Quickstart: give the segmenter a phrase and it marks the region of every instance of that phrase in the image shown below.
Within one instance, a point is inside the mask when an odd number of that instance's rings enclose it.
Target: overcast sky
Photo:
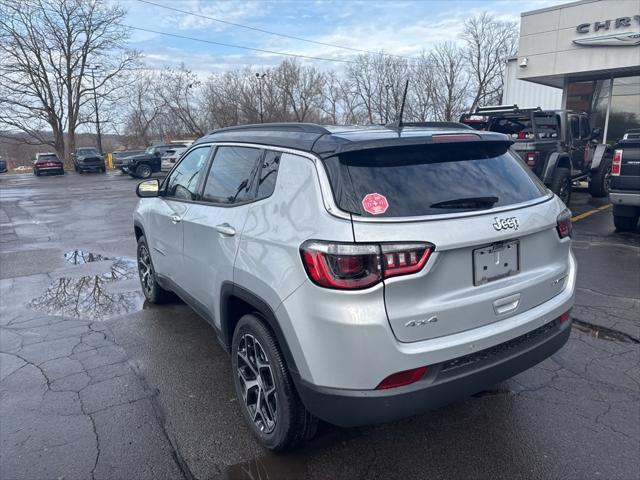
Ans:
[[[465,18],[485,10],[500,18],[518,21],[523,10],[531,10],[567,2],[560,0],[530,0],[526,2],[507,0],[482,1],[478,0],[455,1],[425,0],[420,1],[400,0],[395,1],[323,0],[276,1],[246,0],[150,0],[155,3],[213,18],[321,42],[365,50],[379,51],[406,56],[416,55],[441,40],[456,40]],[[176,34],[210,41],[296,54],[342,60],[353,58],[358,52],[291,39],[245,29],[143,3],[137,0],[123,0],[119,2],[128,10],[126,22],[131,26]],[[190,69],[203,73],[225,70],[251,64],[258,69],[279,63],[283,56],[209,44],[147,32],[135,31],[130,43],[132,47],[142,51],[147,64],[153,67],[176,66],[182,62]],[[314,65],[324,68],[340,68],[344,63],[313,60]]]

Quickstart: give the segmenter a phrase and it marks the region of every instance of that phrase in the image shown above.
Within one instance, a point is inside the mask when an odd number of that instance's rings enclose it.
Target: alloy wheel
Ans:
[[[240,384],[240,388],[245,407],[255,425],[261,432],[269,434],[276,428],[278,403],[274,376],[269,361],[263,348],[257,339],[252,334],[244,334],[240,340],[237,351],[237,373]]]
[[[146,245],[142,244],[139,248],[138,255],[138,269],[142,288],[147,296],[151,295],[155,283],[153,267],[150,255]]]

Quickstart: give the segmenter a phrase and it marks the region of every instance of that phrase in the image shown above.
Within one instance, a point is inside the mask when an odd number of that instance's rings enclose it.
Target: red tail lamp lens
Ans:
[[[376,388],[378,390],[394,388],[411,384],[421,379],[426,374],[428,367],[424,366],[413,369],[395,373],[385,378]]]
[[[316,241],[307,241],[301,247],[301,252],[304,265],[311,280],[318,285],[329,288],[340,289],[362,289],[370,287],[386,278],[418,272],[424,267],[433,249],[433,245],[422,243],[377,244],[339,243]]]
[[[572,231],[572,227],[571,212],[567,209],[566,209],[558,215],[557,220],[557,230],[560,238],[565,238],[571,236]]]
[[[570,320],[570,311],[568,311],[560,315],[559,319],[560,323],[563,323],[569,320]]]
[[[622,159],[623,151],[621,150],[615,150],[613,158],[611,175],[618,176],[620,175]]]

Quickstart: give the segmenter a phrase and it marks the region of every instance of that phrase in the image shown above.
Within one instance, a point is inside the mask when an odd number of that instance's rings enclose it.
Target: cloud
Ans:
[[[484,10],[503,20],[518,21],[524,4],[518,1],[468,1],[464,2],[400,0],[395,2],[318,0],[314,2],[239,0],[228,1],[192,0],[173,2],[166,0],[152,0],[168,6],[204,15],[329,44],[414,57],[442,40],[457,40],[465,19]],[[130,1],[127,22],[131,25],[214,41],[310,56],[344,59],[352,58],[359,52],[262,33],[228,25],[199,17],[170,11],[156,6]],[[207,44],[137,31],[131,40],[132,46],[145,52],[149,65],[161,66],[163,61],[174,66],[182,62],[194,70],[208,71],[245,65],[269,66],[278,63],[285,57]],[[530,0],[526,5],[526,11],[564,2],[562,0]],[[334,68],[340,64],[319,61],[311,61],[320,68]]]

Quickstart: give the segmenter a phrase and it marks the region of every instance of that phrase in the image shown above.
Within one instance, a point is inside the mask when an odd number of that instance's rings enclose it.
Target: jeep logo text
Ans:
[[[495,222],[492,225],[495,230],[498,231],[510,229],[519,230],[519,223],[516,217],[511,217],[500,219],[498,217],[494,217]]]

